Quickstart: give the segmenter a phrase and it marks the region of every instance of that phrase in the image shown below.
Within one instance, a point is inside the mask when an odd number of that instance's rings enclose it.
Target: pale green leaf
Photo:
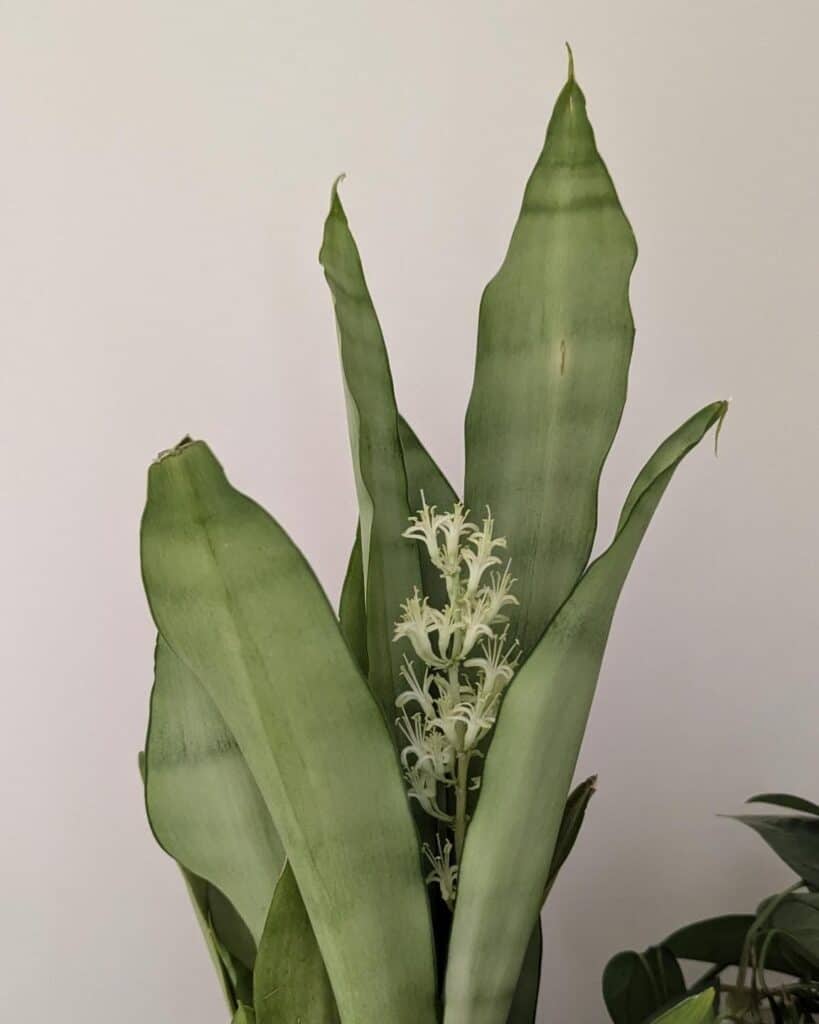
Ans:
[[[420,558],[416,545],[402,536],[410,514],[407,479],[403,458],[392,378],[384,340],[363,273],[360,257],[335,184],[319,257],[329,284],[334,304],[348,412],[348,424],[359,505],[359,529],[365,588],[368,668],[370,685],[390,723],[394,718],[394,700],[400,690],[401,651],[392,641],[394,623],[400,615],[401,605],[416,587],[421,588]]]
[[[557,101],[542,150],[527,185],[520,214],[502,267],[485,289],[480,308],[475,379],[466,422],[466,502],[474,511],[489,503],[497,523],[497,534],[507,536],[520,606],[511,619],[524,650],[528,651],[576,582],[588,560],[595,534],[599,476],[621,419],[634,332],[627,287],[636,257],[636,241],[595,143],[583,93],[571,74]]]
[[[673,442],[662,445],[663,460],[652,459],[656,474],[646,484],[609,548],[589,568],[513,680],[503,704],[486,761],[481,794],[464,849],[446,980],[446,1024],[494,1024],[505,1018],[544,891],[566,799],[589,712],[611,622],[622,585],[655,510],[680,460],[725,413],[725,403],[715,403],[694,416],[675,433]],[[497,957],[497,927],[503,921],[504,957]]]
[[[360,1024],[433,1024],[435,980],[429,910],[420,870],[416,835],[386,723],[356,666],[325,596],[305,560],[280,527],[263,509],[231,487],[206,444],[190,441],[163,455],[151,468],[142,531],[143,574],[151,610],[161,635],[206,689],[243,754],[277,827],[322,951],[342,1018]]]
[[[155,676],[146,749],[146,807],[153,832],[161,846],[184,868],[215,885],[233,904],[258,944],[277,878],[284,862],[284,851],[258,787],[235,740],[214,703],[194,675],[159,636],[155,656]]]
[[[254,972],[254,1005],[258,1024],[336,1024],[338,1018],[330,982],[292,870],[286,863],[274,893]]]

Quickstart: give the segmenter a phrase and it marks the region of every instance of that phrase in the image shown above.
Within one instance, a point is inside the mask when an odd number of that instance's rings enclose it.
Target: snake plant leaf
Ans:
[[[714,1005],[714,989],[709,989],[680,1003],[655,1020],[653,1024],[710,1024],[715,1020]]]
[[[209,886],[207,882],[180,867],[183,878],[210,956],[231,1014],[237,1009],[236,986],[231,976],[232,972],[223,957],[224,950],[217,937],[210,921],[208,895]]]
[[[416,587],[422,586],[418,546],[402,537],[410,513],[407,485],[392,378],[383,336],[366,283],[359,253],[339,197],[337,181],[333,188],[319,259],[324,269],[334,304],[348,414],[348,424],[358,498],[363,577],[365,581],[367,644],[370,685],[390,723],[395,717],[394,701],[401,687],[400,678],[401,650],[392,641],[394,623],[399,616],[401,605]]]
[[[284,851],[258,787],[235,740],[214,703],[193,673],[159,636],[155,657],[155,674],[146,747],[146,805],[150,824],[160,845],[186,869],[213,884],[234,905],[257,945],[260,939],[277,878],[284,862]]]
[[[451,508],[458,499],[456,492],[411,427],[404,419],[399,418],[399,432],[407,475],[410,509],[414,512],[421,507],[422,494],[428,504],[443,509]],[[445,586],[438,570],[432,565],[425,551],[420,555],[423,591],[434,607],[443,608],[448,599]]]
[[[296,877],[328,971],[342,1018],[361,1024],[433,1024],[435,979],[428,905],[420,869],[415,832],[396,757],[384,718],[354,663],[326,597],[302,555],[280,527],[261,507],[234,489],[208,447],[203,442],[187,442],[161,456],[150,469],[141,538],[143,578],[152,615],[163,638],[206,690],[241,750],[266,803]]]
[[[663,494],[681,460],[725,414],[726,403],[718,402],[704,408],[679,428],[651,460],[654,470],[607,550],[588,569],[512,681],[500,712],[485,766],[481,796],[468,831],[463,855],[446,979],[445,1024],[494,1024],[505,1019],[533,926],[541,904],[570,782],[583,736],[616,603],[634,557]],[[496,956],[497,927],[503,921],[505,957]]]
[[[586,810],[597,785],[597,775],[588,778],[579,784],[570,794],[565,805],[554,848],[545,890],[544,901],[548,896],[560,870],[574,847],[585,817]]]
[[[399,417],[399,435],[407,476],[410,508],[420,507],[421,494],[425,496],[427,502],[443,508],[451,506],[457,499],[456,493],[437,464],[425,448],[412,428],[403,417]],[[366,616],[366,607],[361,546],[361,532],[359,525],[343,583],[339,611],[339,617],[343,633],[365,675],[368,671]],[[421,569],[424,592],[436,606],[442,607],[446,600],[446,592],[437,570],[422,556]]]
[[[806,799],[789,794],[771,793],[765,793],[756,795],[748,799],[746,803],[760,803],[781,807],[819,817],[819,805]]]
[[[215,933],[211,920],[209,896],[212,888],[208,882],[177,864],[182,876],[211,960],[217,975],[221,989],[232,1016],[237,1007],[236,986],[233,981],[230,958],[223,955],[227,952]],[[140,751],[138,757],[139,774],[144,788],[146,777],[146,762],[145,751]]]
[[[542,928],[539,916],[530,936],[519,978],[515,990],[507,1019],[507,1024],[534,1024],[539,993],[543,951]]]
[[[256,1024],[256,1020],[254,1012],[251,1008],[245,1005],[241,1005],[237,1009],[233,1018],[232,1024]]]
[[[292,870],[286,863],[274,893],[266,926],[260,947],[253,978],[254,996],[253,1001],[258,1024],[336,1024],[338,1018],[330,982]]]
[[[358,525],[342,587],[339,605],[339,620],[342,633],[350,648],[362,673],[366,678],[369,670],[367,646],[366,605],[361,542],[361,529]]]
[[[530,1024],[535,1018],[539,991],[542,954],[542,928],[539,916],[531,934],[510,1009],[507,1024]],[[593,776],[578,785],[568,797],[561,822],[550,867],[544,895],[544,903],[560,870],[571,852],[583,822],[588,803],[596,788],[597,777]]]
[[[785,816],[767,815],[739,815],[731,817],[755,830],[779,857],[812,889],[819,889],[819,819],[802,815]]]
[[[474,510],[490,505],[500,534],[507,537],[520,605],[511,622],[526,653],[574,586],[589,558],[596,528],[598,481],[623,410],[634,331],[627,290],[637,251],[634,236],[596,146],[584,96],[570,68],[569,78],[556,102],[542,150],[525,189],[521,210],[504,263],[485,289],[480,306],[475,378],[466,421],[466,504]]]
[[[663,947],[651,947],[642,953],[626,951],[617,954],[609,961],[604,970],[602,983],[604,1000],[613,1024],[643,1024],[663,1009],[678,1002],[686,993],[686,986],[679,964],[671,951]]]

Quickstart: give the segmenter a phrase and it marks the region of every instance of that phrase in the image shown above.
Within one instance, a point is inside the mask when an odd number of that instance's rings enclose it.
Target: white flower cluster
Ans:
[[[445,582],[448,603],[440,610],[415,591],[402,607],[402,615],[395,628],[395,641],[406,637],[423,665],[422,677],[406,656],[400,674],[407,688],[395,701],[402,715],[396,721],[407,743],[400,756],[411,795],[425,811],[454,830],[456,858],[460,858],[466,824],[466,806],[470,759],[478,753],[478,745],[495,724],[501,696],[512,678],[518,659],[517,643],[508,643],[504,609],[517,603],[508,564],[503,571],[496,550],[506,548],[506,539],[493,537],[494,523],[489,508],[480,528],[470,521],[461,503],[456,503],[451,512],[442,513],[427,505],[422,494],[423,506],[402,536],[423,542],[429,557]],[[424,852],[433,868],[427,880],[437,882],[448,905],[454,902],[458,865],[452,862],[453,845],[447,838],[442,846],[439,838],[437,851],[425,845]],[[480,780],[475,777],[470,788],[476,788]]]

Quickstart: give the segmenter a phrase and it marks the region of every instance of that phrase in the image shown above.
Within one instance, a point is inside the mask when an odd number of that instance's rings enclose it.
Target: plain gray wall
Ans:
[[[818,797],[816,730],[817,542],[817,145],[819,9],[814,1],[424,2],[413,4],[189,0],[8,0],[0,5],[0,336],[2,340],[2,671],[3,699],[0,963],[3,1015],[16,1023],[222,1024],[225,1013],[180,880],[147,831],[136,768],[150,687],[152,630],[140,588],[136,543],[146,465],[186,432],[209,439],[234,481],[272,509],[303,547],[335,599],[354,524],[354,495],[331,309],[316,258],[332,178],[347,170],[344,196],[389,344],[400,404],[454,480],[462,476],[462,418],[470,386],[479,291],[499,266],[565,65],[563,39],[571,40],[599,142],[641,244],[632,292],[637,331],[628,413],[603,484],[601,534],[609,537],[630,478],[657,441],[707,400],[734,396],[717,460],[706,443],[680,471],[642,549],[620,605],[579,769],[601,777],[584,833],[546,913],[543,1021],[603,1022],[599,973],[616,949],[647,944],[694,916],[746,908],[790,878],[749,831],[716,817],[759,789],[780,788]]]

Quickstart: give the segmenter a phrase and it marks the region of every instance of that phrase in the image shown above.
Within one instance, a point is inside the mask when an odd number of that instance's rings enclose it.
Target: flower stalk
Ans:
[[[519,658],[518,643],[508,641],[505,609],[517,603],[508,561],[502,572],[499,552],[506,547],[506,538],[494,536],[494,521],[489,508],[480,526],[470,521],[468,511],[458,502],[449,513],[427,505],[422,494],[422,506],[402,536],[420,542],[445,584],[447,600],[443,608],[435,608],[416,589],[402,606],[402,614],[395,627],[394,640],[408,640],[424,671],[420,677],[413,660],[405,656],[400,675],[407,688],[395,700],[400,715],[396,722],[406,742],[400,756],[411,798],[417,800],[425,812],[440,822],[447,838],[433,850],[428,844],[423,850],[432,868],[426,881],[438,884],[446,904],[453,907],[469,817],[469,793],[480,786],[480,777],[469,772],[473,759],[481,756],[480,744],[493,727],[503,692],[511,680]]]

